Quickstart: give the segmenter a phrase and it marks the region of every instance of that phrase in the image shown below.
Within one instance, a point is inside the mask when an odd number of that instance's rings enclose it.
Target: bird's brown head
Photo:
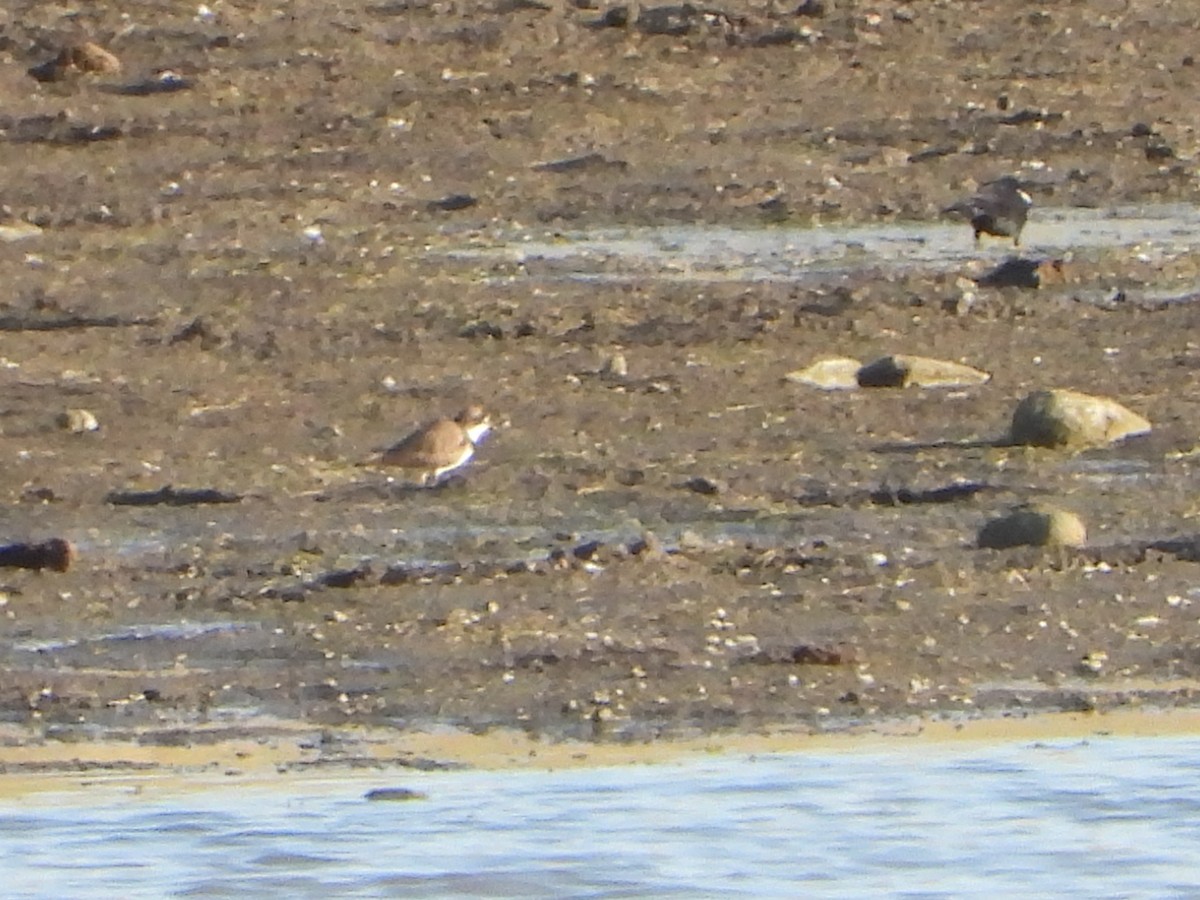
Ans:
[[[471,443],[478,443],[490,429],[492,424],[490,416],[480,405],[472,404],[464,409],[455,417],[455,421],[465,429]]]
[[[472,404],[460,411],[455,418],[455,421],[462,425],[467,426],[491,420],[483,408],[477,404]]]

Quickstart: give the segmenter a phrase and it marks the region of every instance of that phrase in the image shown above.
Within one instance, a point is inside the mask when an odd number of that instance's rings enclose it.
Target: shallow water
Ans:
[[[460,259],[509,260],[531,268],[521,278],[620,281],[650,277],[655,280],[799,280],[862,270],[954,270],[981,256],[998,259],[1013,252],[1007,242],[993,241],[976,248],[965,225],[938,221],[806,228],[729,228],[710,225],[609,229],[554,233],[500,232],[457,244],[444,255]],[[674,503],[669,511],[647,505],[631,510],[625,495],[583,497],[547,524],[543,503],[509,503],[499,515],[488,509],[473,508],[470,525],[445,526],[446,512],[436,496],[404,491],[381,480],[364,479],[329,490],[330,503],[303,513],[320,528],[334,534],[345,555],[415,565],[436,564],[465,558],[498,560],[541,559],[555,532],[578,532],[596,540],[627,540],[650,528],[670,547],[687,531],[713,541],[756,540],[776,544],[795,531],[794,520],[757,516],[751,521],[714,520],[708,502]],[[310,523],[298,518],[293,534],[280,534],[276,527],[264,528],[257,497],[242,504],[204,508],[202,517],[188,507],[122,508],[114,510],[103,528],[84,533],[55,520],[56,510],[46,507],[25,511],[44,533],[67,535],[82,554],[104,554],[130,564],[174,565],[181,545],[233,540],[244,548],[286,549],[322,534],[302,530]],[[1180,203],[1106,209],[1036,208],[1031,215],[1021,253],[1036,257],[1089,248],[1136,247],[1138,253],[1156,259],[1191,252],[1200,244],[1200,208]],[[1116,458],[1063,463],[1099,483],[1140,482],[1159,477],[1147,461]],[[1141,300],[1193,299],[1196,292],[1173,290],[1161,294],[1149,289],[1138,292]],[[964,468],[962,474],[984,480],[992,468],[984,462],[978,475]],[[502,545],[490,554],[475,546],[485,540]],[[404,528],[396,528],[396,508],[404,508]],[[840,513],[827,510],[823,517],[827,522]],[[831,534],[859,531],[834,527]]]
[[[138,790],[125,780],[0,801],[0,857],[5,860],[5,896],[256,897],[850,897],[1136,897],[1193,896],[1200,888],[1193,852],[1200,837],[1200,738],[1132,738],[963,746],[899,744],[884,750],[721,757],[668,765],[541,772],[371,772],[318,780],[286,776],[251,786],[220,785],[182,793],[147,782]],[[397,787],[421,790],[427,798],[405,802],[368,802],[368,790]]]
[[[530,267],[530,274],[540,278],[616,282],[652,277],[660,281],[799,281],[876,268],[898,271],[915,267],[939,272],[957,268],[981,257],[1001,258],[1015,252],[1009,242],[989,241],[977,248],[966,225],[908,222],[882,225],[744,229],[709,226],[674,226],[566,232],[551,235],[505,234],[448,252],[453,259],[504,259]],[[1037,258],[1081,250],[1133,246],[1156,258],[1188,252],[1200,243],[1200,208],[1179,204],[1161,204],[1103,210],[1075,208],[1035,209],[1031,214],[1019,253]]]

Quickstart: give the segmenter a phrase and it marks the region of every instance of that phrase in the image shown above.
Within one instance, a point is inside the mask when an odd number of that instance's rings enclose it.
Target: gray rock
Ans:
[[[859,386],[857,375],[862,366],[859,360],[850,358],[833,357],[819,360],[806,368],[789,373],[785,376],[785,380],[827,390],[853,390]]]
[[[880,358],[864,365],[852,358],[832,357],[819,360],[807,367],[787,374],[784,380],[829,390],[851,390],[860,387],[961,387],[986,383],[991,377],[989,373],[959,363],[905,354],[897,354]]]
[[[1004,516],[988,521],[979,532],[977,543],[979,547],[999,549],[1021,546],[1037,546],[1080,547],[1085,545],[1087,540],[1086,527],[1080,518],[1073,513],[1049,506],[1019,508]]]
[[[1125,438],[1150,432],[1152,423],[1113,400],[1062,389],[1034,391],[1019,402],[1014,412],[1011,427],[1011,440],[1017,444],[1048,447],[1085,446],[1102,446]]]

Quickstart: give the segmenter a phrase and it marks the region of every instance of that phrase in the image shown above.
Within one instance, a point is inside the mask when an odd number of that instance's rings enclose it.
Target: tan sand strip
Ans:
[[[1159,737],[1200,735],[1200,710],[1126,710],[1104,713],[1068,713],[936,721],[909,719],[820,734],[779,731],[767,733],[736,733],[634,744],[541,741],[518,732],[496,730],[483,735],[460,732],[397,732],[355,729],[331,734],[298,723],[274,725],[272,734],[176,747],[127,742],[64,743],[51,741],[12,743],[12,732],[1,736],[10,742],[0,746],[0,800],[42,791],[72,791],[95,786],[124,786],[137,791],[185,791],[220,784],[249,783],[286,785],[289,781],[336,778],[359,772],[387,772],[390,777],[424,778],[424,771],[446,768],[554,770],[590,766],[665,764],[714,755],[896,751],[913,746],[983,744],[1017,741],[1077,740],[1100,737]]]

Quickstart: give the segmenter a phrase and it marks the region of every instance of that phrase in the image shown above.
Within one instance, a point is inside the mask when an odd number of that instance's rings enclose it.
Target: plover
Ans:
[[[422,485],[434,484],[444,475],[464,465],[472,458],[475,447],[491,428],[491,419],[479,405],[470,405],[453,418],[441,418],[420,428],[382,452],[378,459],[379,465],[400,467],[417,474]]]
[[[1021,188],[1019,180],[1012,176],[1004,176],[981,186],[976,194],[945,209],[944,213],[961,215],[969,219],[977,244],[982,234],[1012,238],[1014,246],[1019,246],[1021,232],[1025,224],[1028,212],[1032,205],[1032,198]]]

